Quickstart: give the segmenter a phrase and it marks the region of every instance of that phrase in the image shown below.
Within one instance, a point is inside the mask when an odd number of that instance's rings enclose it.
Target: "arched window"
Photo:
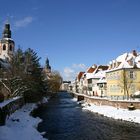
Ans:
[[[3,50],[6,50],[6,45],[4,43],[3,48]]]
[[[10,51],[12,51],[12,45],[10,45],[9,48]]]

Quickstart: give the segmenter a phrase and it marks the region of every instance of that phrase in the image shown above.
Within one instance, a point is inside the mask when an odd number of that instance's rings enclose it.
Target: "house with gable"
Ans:
[[[84,76],[85,72],[79,72],[77,79],[78,78],[79,85],[78,89],[79,88],[78,92],[79,90],[79,93],[83,93],[84,80]]]
[[[108,66],[101,65],[97,66],[98,65],[93,65],[92,67],[92,71],[91,73],[87,73],[87,77],[86,77],[87,79],[88,87],[87,89],[88,95],[93,96],[99,96],[103,97],[101,96],[106,96],[106,74],[105,76],[106,71],[108,68]]]
[[[107,87],[107,95],[109,98],[117,100],[122,99],[129,99],[133,93],[134,93],[139,90],[140,90],[140,54],[133,50],[133,51],[129,53],[125,53],[119,56],[114,60],[111,61],[109,65],[109,69],[106,73]]]
[[[79,72],[75,80],[75,86],[74,91],[78,93],[83,93],[83,89],[82,91],[83,88],[83,83],[84,83],[83,79],[84,81],[83,76],[85,72]]]

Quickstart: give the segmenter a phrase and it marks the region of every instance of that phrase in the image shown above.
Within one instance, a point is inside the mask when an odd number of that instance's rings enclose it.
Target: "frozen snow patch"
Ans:
[[[33,117],[29,115],[31,111],[35,108],[36,108],[36,105],[34,104],[26,104],[26,105],[22,107],[22,108],[18,110],[10,116],[8,120],[6,121],[6,125],[0,127],[0,140],[46,140],[37,130],[38,123],[42,121],[41,119],[37,117],[38,118],[33,118]]]

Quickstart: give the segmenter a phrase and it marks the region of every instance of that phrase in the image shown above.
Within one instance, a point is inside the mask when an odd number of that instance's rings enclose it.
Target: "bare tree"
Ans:
[[[12,57],[10,61],[5,62],[4,66],[1,67],[0,72],[0,83],[2,87],[1,90],[3,90],[7,93],[8,97],[14,97],[12,96],[22,95],[27,89],[27,87],[23,80],[23,77],[25,77],[24,69],[23,58],[23,53],[21,49],[19,48],[15,53],[13,57]]]
[[[62,78],[58,71],[53,71],[50,76],[48,80],[47,81],[48,91],[55,93],[59,91],[60,89],[60,87],[62,83]]]
[[[124,93],[124,98],[129,99],[130,97],[130,93],[129,92],[133,81],[130,77],[129,73],[127,72],[130,72],[125,69],[124,68],[122,72],[121,79],[119,80],[119,84],[118,85],[120,86]]]

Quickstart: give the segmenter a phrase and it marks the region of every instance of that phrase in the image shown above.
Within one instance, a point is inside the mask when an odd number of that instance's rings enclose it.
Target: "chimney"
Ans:
[[[134,56],[137,56],[137,54],[136,50],[133,50],[132,53]]]
[[[97,68],[97,65],[95,64],[94,63],[93,68]]]

